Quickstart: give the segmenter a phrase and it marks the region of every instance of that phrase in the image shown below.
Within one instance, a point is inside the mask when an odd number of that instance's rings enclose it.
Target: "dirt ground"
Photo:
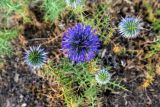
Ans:
[[[156,70],[156,66],[160,61],[160,53],[159,53],[148,59],[144,58],[146,53],[150,50],[149,46],[152,44],[157,37],[157,32],[152,29],[151,24],[147,19],[148,14],[146,11],[146,9],[139,0],[135,0],[134,5],[127,2],[125,2],[129,0],[114,0],[112,6],[110,9],[110,15],[113,17],[110,22],[112,26],[116,25],[117,26],[122,17],[129,15],[140,16],[144,22],[143,27],[144,29],[141,33],[139,38],[133,39],[127,39],[120,37],[118,32],[113,33],[113,36],[109,44],[102,46],[101,50],[105,53],[101,59],[103,65],[112,67],[111,71],[113,75],[113,80],[119,79],[122,83],[130,92],[119,90],[115,92],[111,92],[107,89],[105,92],[99,93],[98,97],[101,98],[101,107],[160,107],[160,75],[155,74],[153,83],[144,90],[141,86],[146,78],[147,66],[151,64],[153,70]],[[43,22],[42,15],[43,17],[43,12],[39,11],[38,7],[31,7],[30,9],[36,19],[34,25],[28,24],[23,25],[21,22],[20,24],[22,27],[22,31],[18,38],[12,42],[14,49],[14,55],[10,57],[4,57],[3,60],[4,64],[0,65],[0,107],[65,107],[64,104],[63,99],[59,98],[47,97],[50,95],[54,96],[54,94],[61,93],[56,83],[54,83],[54,78],[44,77],[40,75],[37,75],[28,68],[24,62],[23,59],[25,48],[28,48],[30,46],[40,44],[49,52],[49,58],[58,63],[63,56],[60,43],[64,31],[74,24],[74,19],[68,19],[68,13],[60,15],[62,20],[58,21],[58,20],[52,25]],[[114,50],[113,50],[115,46],[119,46],[126,49],[126,54],[116,54]],[[152,4],[156,9],[156,4]],[[101,1],[93,1],[98,3]]]

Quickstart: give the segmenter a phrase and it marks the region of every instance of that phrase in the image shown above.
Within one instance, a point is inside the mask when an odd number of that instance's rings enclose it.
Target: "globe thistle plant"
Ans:
[[[45,49],[43,49],[39,46],[32,46],[34,47],[30,47],[29,50],[26,50],[25,57],[24,56],[25,61],[28,65],[34,69],[38,69],[38,68],[42,67],[43,64],[47,62],[47,53],[43,50]]]
[[[111,78],[111,74],[105,69],[103,69],[99,70],[95,75],[95,78],[97,82],[98,83],[102,85],[109,83]]]
[[[130,17],[127,17],[123,18],[119,24],[118,29],[119,27],[119,31],[123,37],[128,38],[134,38],[138,36],[142,27],[142,24],[140,18]]]
[[[73,7],[71,8],[76,8],[81,5],[84,1],[85,0],[65,0],[65,1],[67,5]]]
[[[65,33],[64,34],[62,41],[62,49],[65,50],[65,54],[69,55],[68,56],[72,61],[77,63],[82,62],[89,61],[95,57],[98,51],[98,47],[100,46],[100,40],[95,33],[95,30],[91,30],[93,29],[88,25],[89,26],[85,26],[82,24],[78,24],[76,25],[72,28],[71,28]]]

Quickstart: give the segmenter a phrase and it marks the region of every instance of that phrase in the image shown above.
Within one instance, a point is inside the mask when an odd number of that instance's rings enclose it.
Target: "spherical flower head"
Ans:
[[[98,83],[102,85],[106,84],[110,81],[111,77],[111,75],[106,69],[102,69],[100,70],[95,74],[95,78],[97,82]]]
[[[32,46],[34,47],[30,47],[29,50],[26,50],[25,57],[24,56],[25,61],[30,67],[34,69],[38,69],[38,68],[42,67],[43,64],[47,62],[47,53],[43,50],[45,49],[43,49],[39,46],[35,47],[37,46]]]
[[[65,33],[64,34],[62,41],[62,49],[65,50],[65,54],[67,54],[70,59],[74,62],[76,62],[76,63],[89,61],[95,57],[98,52],[98,48],[100,45],[100,40],[95,33],[95,29],[94,32],[91,27],[88,25],[89,26],[85,26],[82,24],[78,24],[76,25],[72,28],[71,28]]]
[[[65,1],[67,5],[73,7],[71,8],[76,8],[82,4],[84,0],[65,0]]]
[[[130,17],[127,17],[123,18],[119,24],[118,29],[119,27],[119,31],[123,37],[128,38],[136,38],[139,34],[142,27],[142,24],[140,18]]]

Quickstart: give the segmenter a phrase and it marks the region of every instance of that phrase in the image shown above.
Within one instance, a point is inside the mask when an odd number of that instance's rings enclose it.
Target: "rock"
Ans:
[[[15,14],[16,15],[12,15],[5,17],[5,13],[0,13],[0,28],[11,28],[16,27],[19,23],[18,22],[20,18],[19,16]]]
[[[40,4],[42,4],[43,0],[32,0],[30,4],[30,8],[33,8],[39,5]]]
[[[27,105],[28,104],[24,103],[20,106],[22,107],[26,107]]]
[[[19,80],[19,74],[16,73],[14,77],[14,81],[17,83]]]

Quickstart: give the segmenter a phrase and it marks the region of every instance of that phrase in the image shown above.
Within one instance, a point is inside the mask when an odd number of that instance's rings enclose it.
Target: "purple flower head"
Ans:
[[[88,25],[89,26],[85,26],[82,24],[78,24],[76,25],[72,28],[71,28],[65,33],[64,34],[62,41],[62,49],[66,51],[65,54],[69,55],[68,56],[72,61],[77,63],[82,62],[89,61],[95,57],[98,51],[98,47],[100,46],[100,40],[95,33],[94,29],[93,31],[92,28]]]

